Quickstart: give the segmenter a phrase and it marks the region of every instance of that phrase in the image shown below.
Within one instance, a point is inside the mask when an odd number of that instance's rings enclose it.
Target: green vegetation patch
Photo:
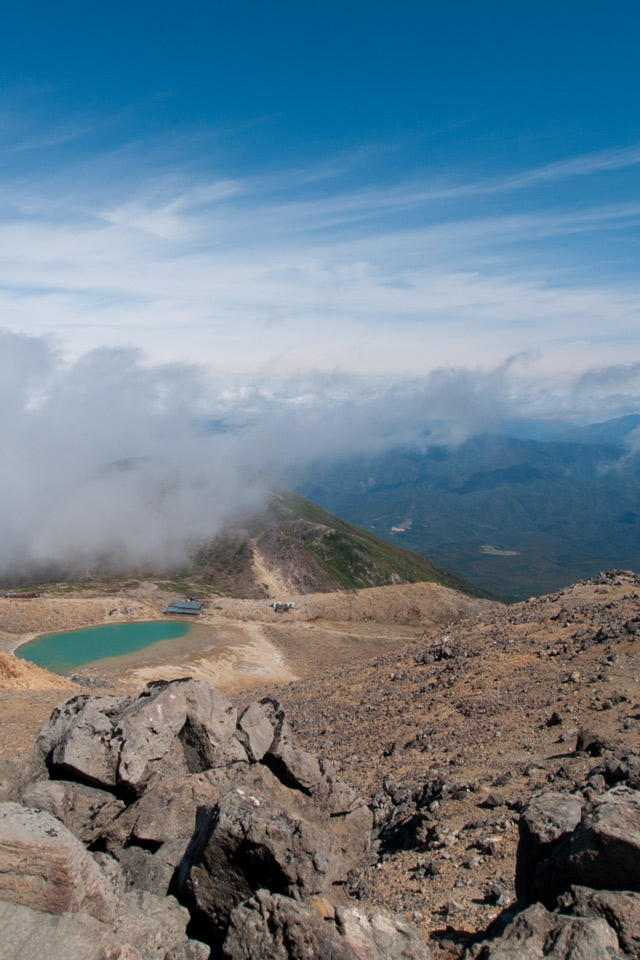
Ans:
[[[478,597],[491,596],[415,553],[390,544],[362,529],[355,527],[295,493],[285,492],[277,498],[297,516],[311,523],[327,528],[327,533],[320,533],[305,543],[305,548],[325,571],[344,588],[354,589],[398,583],[433,582]]]

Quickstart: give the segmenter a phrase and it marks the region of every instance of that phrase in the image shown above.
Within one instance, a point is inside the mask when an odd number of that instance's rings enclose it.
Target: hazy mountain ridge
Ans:
[[[298,489],[318,503],[383,538],[428,556],[439,564],[491,592],[512,600],[547,592],[610,567],[640,568],[640,474],[635,453],[624,443],[640,421],[636,415],[566,431],[564,439],[536,440],[490,435],[474,437],[455,448],[433,447],[422,452],[403,448],[375,457],[317,465]]]
[[[260,511],[244,515],[226,525],[216,537],[205,545],[192,548],[192,558],[178,568],[168,572],[163,562],[156,568],[147,563],[142,570],[124,563],[115,565],[111,557],[98,562],[84,578],[56,568],[39,571],[29,582],[29,587],[44,583],[113,585],[128,578],[151,581],[166,578],[167,587],[193,593],[201,591],[247,598],[268,598],[285,593],[293,595],[422,582],[433,582],[473,596],[489,598],[489,594],[401,545],[392,544],[339,518],[294,492],[284,490],[271,494],[265,506]],[[27,581],[20,577],[5,582],[5,588],[18,588]]]

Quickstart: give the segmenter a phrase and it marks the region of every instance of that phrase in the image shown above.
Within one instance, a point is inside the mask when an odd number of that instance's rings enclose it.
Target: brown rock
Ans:
[[[109,920],[113,918],[115,906],[113,891],[107,879],[79,841],[60,822],[46,812],[27,809],[14,803],[0,804],[0,899],[24,905],[42,912],[55,914],[82,911],[100,920]]]
[[[165,779],[155,781],[139,799],[128,807],[118,818],[113,820],[102,832],[102,839],[106,842],[107,848],[118,856],[118,851],[129,844],[137,844],[147,847],[154,847],[166,842],[191,837],[195,828],[196,812],[199,805],[213,805],[223,792],[217,772],[208,772],[179,776],[170,776]]]
[[[631,892],[597,891],[583,887],[573,887],[559,899],[559,907],[563,913],[589,918],[601,917],[614,929],[622,949],[633,957],[640,957],[640,894]]]
[[[361,908],[337,907],[335,923],[328,917],[324,918],[316,909],[277,894],[272,895],[261,889],[250,901],[239,906],[233,911],[223,950],[224,956],[229,960],[308,960],[315,958],[333,960],[428,960],[430,953],[418,930],[409,926],[400,919],[382,910],[368,912]]]
[[[552,855],[539,869],[540,883],[547,896],[557,896],[573,885],[591,887],[596,889],[640,891],[640,791],[619,785],[596,798],[590,812],[586,813],[578,826],[554,851]]]
[[[311,897],[328,894],[333,884],[345,881],[349,863],[344,855],[341,841],[328,826],[320,826],[298,813],[295,817],[274,797],[248,787],[238,787],[223,796],[213,808],[200,808],[196,831],[178,872],[177,884],[210,929],[219,931],[225,927],[233,909],[261,888],[288,896]]]

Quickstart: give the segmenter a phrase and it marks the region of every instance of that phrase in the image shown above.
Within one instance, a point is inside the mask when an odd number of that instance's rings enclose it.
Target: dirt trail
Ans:
[[[252,561],[255,572],[256,581],[260,582],[267,588],[269,597],[275,598],[288,592],[289,588],[284,579],[280,577],[270,568],[266,564],[264,558],[257,547],[256,540],[251,541],[252,553]]]

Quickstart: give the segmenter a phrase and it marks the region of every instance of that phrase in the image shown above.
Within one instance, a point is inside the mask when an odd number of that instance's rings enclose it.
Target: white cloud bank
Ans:
[[[102,348],[69,362],[52,339],[0,332],[0,440],[4,456],[0,479],[0,575],[3,579],[65,573],[79,577],[96,570],[173,570],[183,564],[195,546],[212,538],[227,522],[261,505],[271,482],[290,481],[314,461],[376,452],[399,446],[459,442],[472,433],[498,428],[503,418],[570,415],[588,403],[613,415],[640,393],[640,371],[637,364],[610,371],[601,368],[567,384],[561,395],[526,379],[528,357],[515,357],[491,369],[439,369],[413,381],[318,375],[286,380],[213,380],[204,367],[152,363],[137,351]]]

